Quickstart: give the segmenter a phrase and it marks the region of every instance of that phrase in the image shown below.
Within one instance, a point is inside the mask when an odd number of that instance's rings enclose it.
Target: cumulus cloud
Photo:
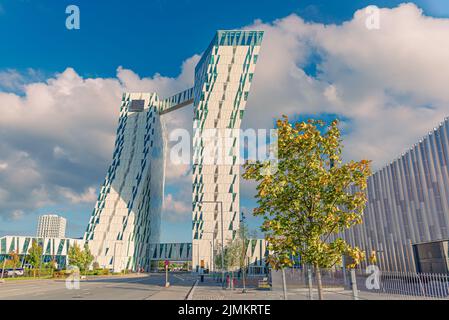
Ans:
[[[0,184],[2,188],[1,197],[8,200],[0,202],[0,217],[12,217],[18,209],[26,215],[48,205],[62,204],[68,201],[72,203],[94,203],[96,198],[94,186],[98,187],[103,180],[112,155],[122,93],[128,91],[158,92],[163,97],[173,94],[180,88],[186,89],[193,84],[193,69],[199,57],[195,56],[183,63],[181,74],[175,78],[163,77],[157,74],[148,78],[141,78],[130,70],[118,67],[116,78],[83,78],[74,69],[69,68],[44,81],[30,82],[20,80],[21,86],[14,87],[21,92],[0,91],[0,109],[2,113],[0,120],[0,156]],[[26,75],[17,76],[18,72],[8,71],[12,89],[14,79],[23,79]]]
[[[449,81],[449,65],[446,60],[449,55],[449,19],[438,19],[425,16],[415,4],[404,4],[392,9],[380,9],[380,30],[369,30],[366,26],[367,15],[364,9],[355,12],[353,19],[340,25],[325,25],[317,23],[307,23],[295,14],[271,23],[257,22],[248,28],[265,29],[265,37],[246,114],[245,127],[271,127],[274,119],[282,114],[293,115],[308,115],[335,114],[349,122],[344,139],[346,159],[358,159],[365,158],[374,160],[374,167],[378,168],[400,154],[446,117],[449,110],[449,91],[446,86]]]
[[[23,218],[24,214],[25,213],[21,210],[17,210],[13,211],[10,218],[12,219],[10,220],[21,220]]]
[[[306,115],[318,117],[324,114],[334,114],[344,119],[345,159],[372,159],[376,169],[395,158],[448,115],[449,108],[449,65],[446,60],[449,55],[449,19],[427,17],[414,4],[405,4],[392,9],[380,9],[380,30],[368,30],[365,23],[367,16],[363,9],[356,12],[351,20],[339,25],[326,25],[318,23],[307,23],[296,14],[268,23],[258,21],[244,28],[265,30],[265,36],[243,124],[244,128],[271,128],[274,120],[284,113],[291,116]],[[194,67],[200,57],[196,55],[185,60],[179,77],[173,78],[158,74],[145,78],[126,68],[119,67],[115,78],[83,78],[70,68],[44,81],[27,81],[11,69],[0,74],[0,88],[8,87],[10,92],[0,92],[0,135],[0,200],[0,216],[13,216],[17,209],[26,214],[42,206],[67,201],[95,201],[92,189],[100,185],[111,159],[122,91],[156,91],[162,96],[168,96],[193,85]],[[170,191],[165,200],[164,206],[168,220],[189,219],[191,209],[188,197]],[[163,116],[167,133],[176,128],[192,129],[192,106]],[[188,167],[175,167],[167,162],[168,185],[189,192],[191,188],[191,178]],[[242,196],[254,195],[254,186],[243,183]],[[21,90],[20,95],[13,90]]]
[[[173,194],[170,193],[165,196],[163,207],[164,213],[164,219],[168,221],[186,221],[191,219],[191,207],[190,203],[183,201],[178,200],[178,197],[174,198]]]
[[[70,188],[60,187],[59,190],[60,194],[67,199],[72,203],[76,204],[83,203],[90,203],[94,202],[97,198],[97,192],[95,187],[91,187],[87,188],[84,192],[79,194],[80,193],[73,192]]]
[[[0,91],[11,92],[15,92],[15,93],[23,91],[24,87],[27,83],[30,83],[38,81],[44,78],[44,75],[40,72],[36,70],[29,68],[24,74],[16,70],[12,69],[8,69],[0,72]],[[1,7],[0,12],[1,14]]]

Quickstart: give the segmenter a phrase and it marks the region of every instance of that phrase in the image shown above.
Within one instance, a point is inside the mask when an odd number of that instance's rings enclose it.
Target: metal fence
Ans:
[[[443,274],[418,273],[406,272],[382,272],[382,270],[378,276],[379,280],[377,286],[373,288],[373,280],[369,279],[369,276],[360,272],[357,276],[357,286],[360,290],[375,293],[387,299],[393,299],[397,298],[406,300],[413,299],[449,299],[449,274]]]
[[[432,300],[436,300],[440,299],[449,300],[449,274],[429,274],[406,272],[402,272],[380,271],[376,266],[369,269],[357,270],[325,269],[321,271],[321,275],[324,299],[339,300]],[[316,273],[313,269],[303,268],[297,269],[285,269],[285,297],[288,299],[318,299],[317,284],[317,277]],[[272,290],[279,293],[281,299],[284,295],[284,291],[282,271],[272,271],[271,276]]]

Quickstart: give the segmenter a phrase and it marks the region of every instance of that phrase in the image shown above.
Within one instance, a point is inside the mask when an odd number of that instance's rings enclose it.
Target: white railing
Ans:
[[[325,299],[346,299],[369,300],[449,300],[449,274],[403,272],[381,271],[375,267],[368,270],[356,270],[343,272],[342,270],[328,269],[322,269],[321,273],[322,285]],[[310,298],[310,292],[314,292],[314,297],[316,300],[316,294],[317,284],[315,272],[311,268],[310,279],[311,289],[309,286],[309,279],[308,268],[303,269],[286,269],[285,274],[287,290],[292,299]],[[282,285],[281,272],[272,271],[272,284],[273,290],[282,291]]]

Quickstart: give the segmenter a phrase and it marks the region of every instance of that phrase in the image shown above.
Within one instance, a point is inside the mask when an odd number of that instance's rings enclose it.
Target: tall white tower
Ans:
[[[148,255],[150,244],[159,242],[160,222],[163,195],[164,173],[164,137],[158,109],[159,97],[154,93],[128,93],[123,95],[120,117],[112,163],[110,166],[84,236],[97,263],[102,267],[120,271],[124,269],[150,268],[150,260]]]

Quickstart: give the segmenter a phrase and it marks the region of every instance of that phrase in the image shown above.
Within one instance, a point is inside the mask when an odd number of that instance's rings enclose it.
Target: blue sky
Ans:
[[[1,2],[3,8],[0,21],[0,38],[5,47],[0,60],[0,69],[11,68],[22,70],[33,68],[49,74],[63,70],[68,66],[73,66],[81,75],[107,77],[115,75],[116,68],[121,65],[131,69],[143,76],[153,74],[157,72],[169,76],[174,76],[179,73],[181,64],[186,57],[203,50],[216,29],[231,29],[250,24],[255,20],[270,21],[295,13],[309,21],[329,23],[338,23],[351,18],[355,10],[371,4],[392,7],[404,1],[367,1],[363,0],[353,1],[270,0],[244,1],[231,0],[225,1],[162,0],[154,1],[130,0],[61,1],[47,0],[2,0]],[[64,28],[65,20],[65,9],[70,3],[80,6],[82,27],[79,31],[71,32]],[[436,5],[447,1],[416,1],[433,15],[449,5]],[[132,47],[132,42],[140,42],[138,46]]]
[[[279,0],[237,1],[192,1],[182,0],[170,1],[114,0],[78,1],[0,0],[0,92],[13,92],[20,96],[24,93],[15,87],[1,86],[1,72],[10,75],[12,70],[20,74],[19,82],[23,84],[44,81],[70,67],[82,78],[116,78],[119,65],[143,77],[152,77],[156,74],[174,78],[183,72],[182,65],[189,58],[205,50],[216,29],[236,29],[253,24],[257,19],[267,24],[294,14],[311,23],[320,24],[339,24],[352,19],[355,11],[372,4],[382,7],[392,8],[405,1],[346,0],[342,1]],[[93,205],[77,200],[73,203],[54,201],[50,204],[27,208],[16,218],[0,218],[0,235],[8,233],[34,234],[37,215],[48,212],[60,212],[69,219],[68,236],[81,237]],[[92,166],[82,169],[93,178],[89,181],[67,178],[61,186],[79,191],[88,186],[99,186],[104,176],[107,165],[95,158]],[[162,241],[190,241],[190,222],[188,218],[181,221],[163,221]],[[444,18],[449,16],[449,2],[444,0],[411,1],[423,9],[425,15]],[[70,4],[78,5],[81,13],[81,29],[70,31],[65,28],[65,7]],[[304,72],[313,78],[317,76],[316,64],[326,63],[319,57],[310,55],[308,63],[304,63]],[[41,146],[39,141],[33,142],[34,148],[27,146],[24,140],[17,137],[10,140],[19,149],[38,154]],[[352,121],[349,115],[340,116],[352,126],[344,129],[348,134],[357,130],[357,121]],[[243,195],[241,201],[242,207],[250,208],[254,206],[254,199]],[[64,176],[63,167],[55,168],[50,177],[56,180]],[[292,112],[298,119],[313,114],[310,110]],[[174,194],[181,193],[174,185],[169,185],[166,191]],[[316,115],[334,115],[336,112],[324,112],[320,110]],[[419,103],[428,104],[433,102],[420,97]],[[256,227],[259,220],[251,219],[252,226]],[[411,135],[405,142],[413,141],[415,136]],[[78,166],[71,166],[70,170],[76,171]],[[87,104],[79,108],[91,108]],[[0,165],[3,156],[0,152]],[[73,187],[68,181],[73,180]]]

